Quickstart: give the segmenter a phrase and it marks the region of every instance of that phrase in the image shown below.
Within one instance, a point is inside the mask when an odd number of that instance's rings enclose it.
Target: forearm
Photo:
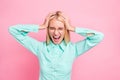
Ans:
[[[44,24],[43,25],[39,25],[39,30],[42,30],[46,28]]]
[[[96,34],[93,32],[91,32],[87,33],[86,31],[86,36],[89,37],[87,36],[92,36]],[[70,31],[75,32],[75,31],[77,27],[74,27],[72,25]],[[78,33],[80,32],[79,30]],[[82,34],[81,32],[80,34]]]
[[[75,28],[77,27],[71,26],[70,26],[68,30],[73,31],[71,32],[75,32]]]
[[[39,28],[39,25],[31,24],[17,24],[19,25],[14,25],[9,27],[9,31],[11,32],[15,30],[18,32],[23,32],[21,31],[30,32],[37,32]]]
[[[19,25],[14,25],[9,27],[9,31],[15,38],[22,39],[26,36],[28,36],[26,35],[30,32],[38,32],[39,26],[38,25],[30,24],[24,24],[26,25],[22,24],[17,24]]]
[[[76,27],[75,30],[75,32],[89,39],[90,40],[94,41],[95,42],[99,42],[103,39],[104,35],[103,33],[93,30],[85,28],[80,28]]]

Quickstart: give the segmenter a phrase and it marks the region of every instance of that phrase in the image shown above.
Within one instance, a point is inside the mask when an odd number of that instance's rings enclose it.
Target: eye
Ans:
[[[53,27],[49,27],[50,30],[54,30],[56,28]]]
[[[65,28],[59,28],[59,30],[63,30]]]

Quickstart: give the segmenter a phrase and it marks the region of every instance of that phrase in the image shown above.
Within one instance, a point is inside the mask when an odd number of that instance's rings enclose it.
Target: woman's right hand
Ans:
[[[41,25],[40,25],[39,29],[46,29],[48,27],[49,21],[53,16],[54,14],[55,16],[55,12],[52,12],[48,14],[45,19],[43,24]]]

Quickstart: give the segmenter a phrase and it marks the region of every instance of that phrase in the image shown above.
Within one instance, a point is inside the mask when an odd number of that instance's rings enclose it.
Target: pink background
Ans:
[[[59,10],[64,11],[64,13],[70,17],[72,25],[81,27],[85,27],[97,30],[103,32],[105,36],[104,40],[98,45],[89,51],[82,55],[76,59],[73,65],[72,76],[72,80],[120,80],[120,50],[119,52],[120,44],[120,35],[119,31],[120,27],[120,1],[118,0],[0,0],[0,80],[38,80],[39,66],[37,57],[18,43],[8,32],[8,27],[15,24],[42,24],[46,15],[51,11],[54,11]],[[37,33],[31,33],[30,35],[37,39],[41,41],[45,41],[45,30],[44,30]],[[71,39],[73,42],[77,41],[81,39],[77,34],[73,33],[70,34],[72,35]]]

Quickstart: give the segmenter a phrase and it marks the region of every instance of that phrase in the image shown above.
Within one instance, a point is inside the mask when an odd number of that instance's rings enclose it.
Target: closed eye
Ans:
[[[65,28],[59,28],[59,30],[63,30]]]
[[[53,27],[49,27],[50,30],[54,30],[56,28]]]

